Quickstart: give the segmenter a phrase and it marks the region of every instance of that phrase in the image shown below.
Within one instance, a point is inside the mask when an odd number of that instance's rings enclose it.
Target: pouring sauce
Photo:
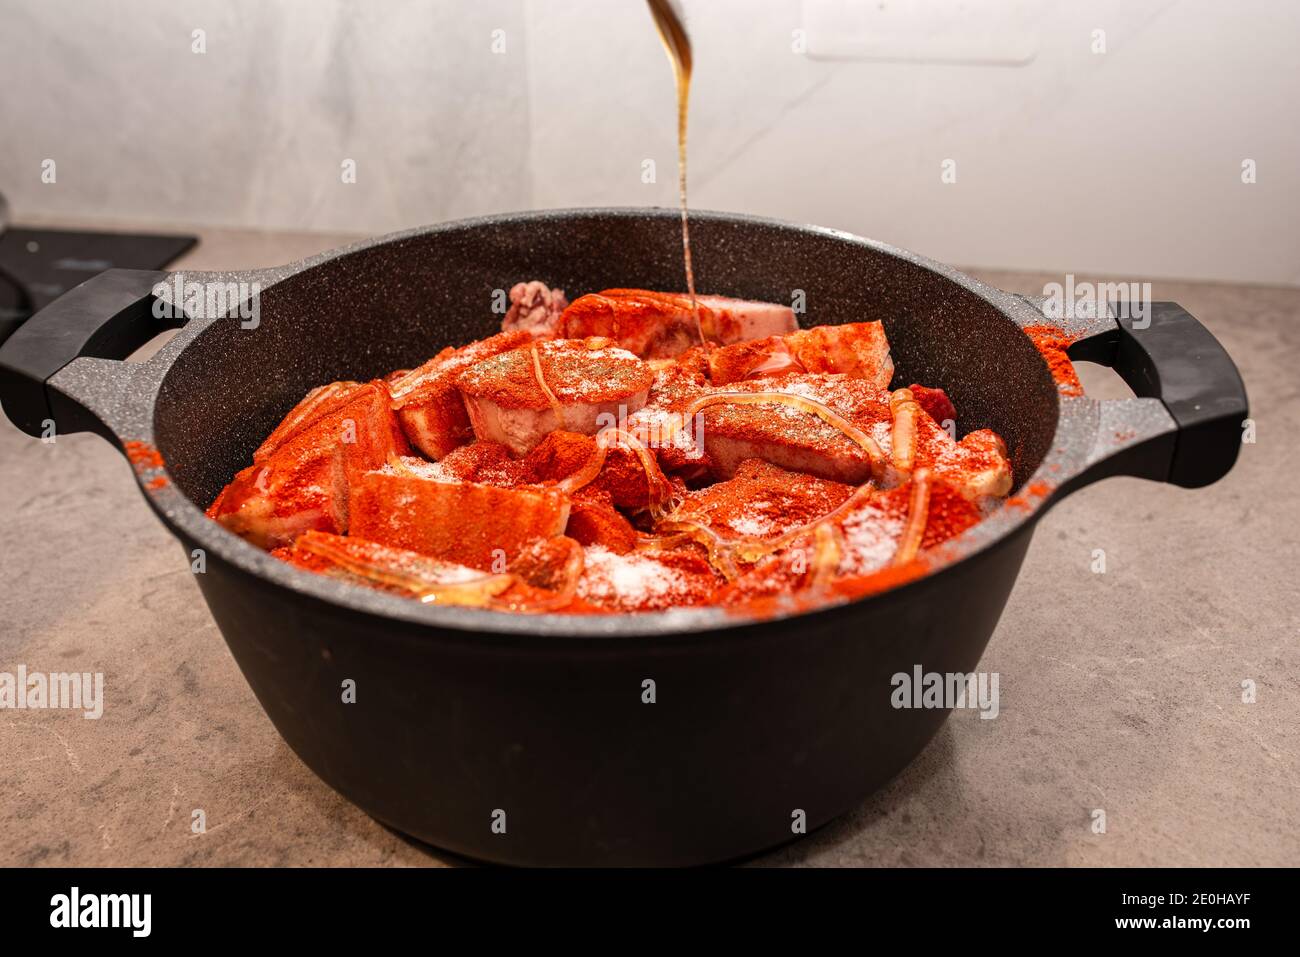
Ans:
[[[673,69],[677,95],[678,164],[679,196],[681,213],[683,250],[686,279],[696,331],[702,345],[705,341],[700,322],[691,255],[687,198],[687,143],[688,105],[692,68],[692,53],[690,41],[673,0],[647,0],[658,32]]]

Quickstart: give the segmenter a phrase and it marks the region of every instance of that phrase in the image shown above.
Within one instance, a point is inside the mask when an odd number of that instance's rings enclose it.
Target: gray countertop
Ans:
[[[752,862],[761,865],[1300,865],[1300,670],[1297,661],[1300,518],[1295,437],[1300,431],[1300,290],[1296,289],[1154,282],[1155,298],[1178,300],[1214,332],[1237,361],[1247,384],[1258,434],[1229,477],[1207,490],[1188,491],[1120,477],[1076,492],[1044,518],[981,668],[1000,673],[1000,716],[992,721],[958,710],[911,768],[860,807],[800,842]],[[97,722],[68,711],[0,710],[0,865],[423,865],[458,862],[379,826],[314,777],[279,738],[231,659],[175,542],[146,508],[120,455],[97,436],[70,435],[48,445],[0,421],[0,670],[104,672],[105,712]],[[205,230],[202,243],[178,265],[198,269],[270,266],[336,245],[346,237]],[[1048,276],[975,272],[1002,288],[1039,294]],[[1084,367],[1089,393],[1118,397],[1113,373]],[[204,810],[207,832],[191,833],[193,810]],[[1105,574],[1091,571],[1095,548],[1106,553]],[[1093,832],[1096,809],[1105,810],[1106,833]],[[1258,689],[1253,704],[1242,701],[1247,679]]]

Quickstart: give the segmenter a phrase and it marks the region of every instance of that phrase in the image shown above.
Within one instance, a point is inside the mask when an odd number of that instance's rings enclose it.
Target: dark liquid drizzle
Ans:
[[[688,104],[692,67],[692,54],[690,42],[682,22],[670,0],[647,0],[658,31],[673,68],[677,93],[679,198],[681,211],[683,251],[687,286],[695,326],[700,342],[704,343],[695,288],[690,244],[687,199],[687,142]]]

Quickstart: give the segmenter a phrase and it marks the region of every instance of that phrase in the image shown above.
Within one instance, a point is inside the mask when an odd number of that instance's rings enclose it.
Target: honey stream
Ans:
[[[677,95],[678,164],[678,181],[682,228],[682,238],[686,280],[696,332],[702,345],[704,341],[696,295],[690,243],[687,195],[687,143],[688,107],[692,70],[692,53],[690,41],[679,13],[673,0],[647,0],[657,29],[673,69]]]

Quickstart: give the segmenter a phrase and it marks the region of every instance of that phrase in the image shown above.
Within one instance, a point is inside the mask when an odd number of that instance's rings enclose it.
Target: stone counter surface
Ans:
[[[1188,491],[1128,478],[1111,479],[1070,496],[1041,521],[1014,592],[980,667],[1000,674],[1000,714],[995,721],[958,711],[906,772],[855,810],[805,839],[749,862],[756,865],[1300,865],[1300,612],[1300,504],[1294,477],[1300,472],[1300,290],[1296,289],[1154,282],[1155,298],[1178,300],[1217,335],[1240,365],[1258,432],[1229,477],[1209,489]],[[282,742],[250,692],[207,611],[179,546],[148,511],[119,452],[94,435],[71,435],[49,446],[24,435],[0,421],[0,671],[103,671],[106,707],[97,722],[68,711],[0,710],[0,865],[435,865],[464,863],[385,829],[322,784]],[[178,267],[213,269],[273,265],[336,245],[347,237],[209,230]],[[1049,276],[978,273],[1002,288],[1038,294]],[[1121,397],[1113,374],[1085,366],[1085,387],[1100,397]],[[190,831],[195,808],[206,813],[206,833]],[[1095,548],[1106,551],[1106,573],[1091,571]],[[1105,811],[1105,833],[1094,833],[1095,810]],[[1255,683],[1256,701],[1242,701],[1246,680]]]

